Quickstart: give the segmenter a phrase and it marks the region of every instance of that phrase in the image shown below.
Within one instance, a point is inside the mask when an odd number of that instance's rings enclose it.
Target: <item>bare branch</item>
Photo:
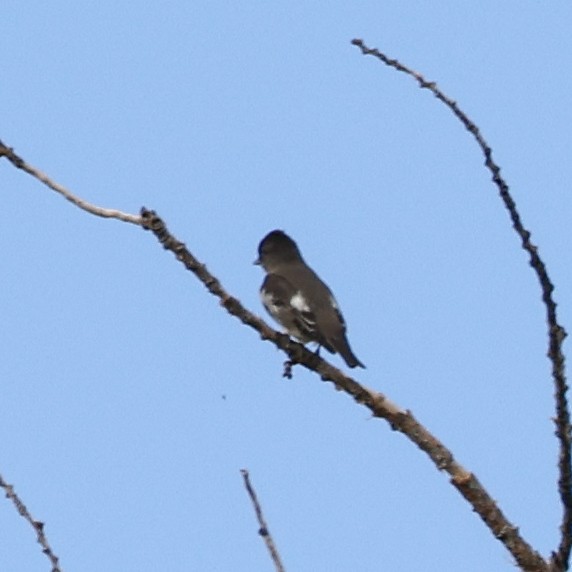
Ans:
[[[451,452],[407,411],[401,409],[382,394],[365,387],[289,337],[272,329],[260,318],[249,311],[235,298],[229,295],[218,280],[189,251],[184,244],[171,235],[162,220],[152,211],[141,209],[144,228],[153,232],[165,249],[172,251],[180,262],[197,276],[210,293],[220,298],[221,304],[228,312],[259,332],[262,339],[270,341],[286,353],[293,364],[299,364],[321,375],[322,381],[332,382],[338,390],[342,390],[353,397],[355,401],[367,407],[374,416],[385,419],[393,429],[402,433],[427,454],[439,470],[445,470],[451,477],[451,482],[479,515],[498,539],[502,541],[523,570],[531,572],[544,572],[548,570],[547,563],[520,535],[518,530],[505,516],[475,476],[455,461]]]
[[[52,567],[52,572],[62,572],[62,570],[59,566],[59,559],[53,552],[44,533],[44,523],[33,518],[25,505],[15,492],[13,486],[6,482],[0,474],[0,487],[4,489],[6,497],[11,500],[22,517],[29,522],[36,533],[37,537],[37,541],[43,548],[43,553],[47,556],[51,563]]]
[[[561,347],[567,335],[565,330],[558,322],[556,309],[557,305],[552,295],[554,287],[548,275],[546,267],[538,252],[538,248],[530,241],[531,233],[524,226],[507,184],[500,173],[500,168],[492,158],[492,150],[483,137],[478,128],[460,108],[455,101],[447,97],[437,86],[435,82],[428,81],[419,73],[407,67],[395,59],[391,59],[380,51],[367,47],[362,40],[354,39],[351,43],[358,47],[364,55],[373,55],[387,65],[414,78],[421,88],[429,89],[435,96],[451,110],[473,136],[481,149],[485,158],[485,165],[492,174],[492,179],[509,214],[514,229],[520,238],[522,248],[529,254],[529,263],[535,272],[539,281],[546,310],[549,342],[548,356],[552,365],[552,376],[554,381],[556,406],[555,433],[560,443],[559,464],[559,491],[563,508],[560,543],[557,552],[552,553],[552,565],[554,570],[567,570],[572,546],[572,431],[567,393],[568,389],[565,368],[565,358]]]
[[[276,568],[277,572],[285,572],[284,568],[272,537],[270,533],[263,514],[256,494],[250,482],[249,473],[247,469],[242,469],[241,473],[243,477],[245,487],[251,499],[256,515],[258,522],[260,526],[259,531],[260,536],[262,536]]]
[[[121,212],[121,211],[99,207],[91,204],[84,200],[74,195],[63,186],[53,181],[46,175],[39,170],[25,162],[24,160],[14,153],[13,149],[6,146],[0,140],[0,157],[4,156],[16,167],[33,176],[54,191],[62,195],[68,200],[80,208],[94,215],[105,218],[114,218],[126,222],[138,225],[141,225],[141,220],[139,216]]]

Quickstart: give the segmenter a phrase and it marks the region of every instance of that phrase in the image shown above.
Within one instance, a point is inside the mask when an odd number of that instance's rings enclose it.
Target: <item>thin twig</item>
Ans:
[[[65,197],[66,199],[82,209],[94,215],[105,218],[112,218],[138,225],[142,224],[139,216],[126,213],[117,210],[104,208],[96,206],[74,195],[67,189],[61,185],[53,181],[44,173],[32,166],[28,164],[20,157],[14,153],[13,149],[6,146],[0,140],[0,157],[4,156],[16,167],[31,175],[46,185],[51,189]]]
[[[145,228],[153,233],[166,250],[170,250],[187,269],[193,272],[212,294],[218,297],[222,306],[232,315],[237,317],[240,321],[258,331],[262,339],[270,341],[287,354],[292,363],[301,365],[319,374],[323,381],[332,382],[336,388],[342,390],[369,409],[374,417],[384,418],[393,429],[402,433],[427,454],[439,470],[443,470],[451,476],[451,482],[479,515],[497,538],[503,542],[523,570],[531,572],[548,572],[547,563],[520,535],[518,530],[505,516],[475,476],[454,460],[451,452],[407,411],[400,408],[383,395],[362,385],[292,339],[288,336],[272,329],[260,318],[249,311],[223,288],[219,280],[208,271],[205,265],[195,258],[183,243],[170,234],[163,221],[152,211],[142,209],[141,213]]]
[[[552,375],[554,382],[556,407],[555,432],[560,444],[558,485],[563,508],[563,514],[560,528],[561,538],[557,552],[552,552],[552,565],[554,570],[567,570],[572,546],[572,431],[567,393],[568,389],[565,368],[565,358],[561,347],[567,335],[565,330],[558,322],[556,309],[557,305],[552,295],[554,287],[548,275],[546,267],[538,252],[538,248],[530,241],[531,233],[524,226],[507,184],[501,175],[499,167],[492,158],[492,150],[473,121],[460,109],[456,102],[445,95],[437,86],[435,82],[427,81],[422,75],[376,49],[369,48],[359,39],[353,39],[352,44],[358,47],[364,55],[373,55],[387,65],[414,78],[421,88],[429,89],[435,96],[451,110],[473,136],[481,149],[485,158],[485,165],[490,171],[504,205],[508,212],[514,229],[520,238],[522,248],[529,254],[529,264],[534,270],[539,281],[546,310],[549,344],[548,354],[552,367]]]
[[[251,484],[248,470],[242,468],[241,472],[244,482],[245,487],[249,495],[253,505],[260,528],[258,532],[262,536],[276,568],[277,572],[285,572],[285,571],[275,544],[269,530],[256,494]]]
[[[11,500],[22,517],[27,520],[34,530],[37,536],[37,542],[42,546],[43,552],[47,556],[51,563],[52,567],[52,572],[62,572],[62,570],[59,566],[59,559],[54,553],[51,548],[44,532],[44,523],[33,518],[25,505],[15,492],[13,486],[6,482],[0,474],[0,487],[4,489],[6,497]]]

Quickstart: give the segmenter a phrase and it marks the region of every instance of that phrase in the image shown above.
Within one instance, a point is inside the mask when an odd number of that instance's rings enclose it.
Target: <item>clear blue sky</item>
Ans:
[[[4,0],[0,25],[2,70],[0,138],[29,161],[90,202],[135,213],[142,205],[157,210],[171,229],[247,307],[263,315],[257,292],[263,275],[252,263],[261,236],[280,227],[296,238],[306,258],[333,288],[345,314],[354,351],[369,367],[355,377],[409,409],[453,450],[459,461],[476,474],[528,541],[545,554],[557,545],[560,508],[555,488],[557,454],[544,315],[539,288],[471,136],[431,94],[349,44],[357,36],[433,79],[477,122],[489,143],[554,280],[561,321],[572,330],[571,67],[571,2],[403,2],[206,2],[49,2]],[[288,571],[394,571],[513,571],[511,558],[432,464],[402,436],[307,371],[298,369],[292,382],[281,379],[283,355],[220,309],[217,301],[151,235],[131,225],[90,217],[4,161],[0,163],[1,201],[0,372],[0,470],[42,522],[65,571],[253,571],[272,570],[238,471],[248,468]],[[0,571],[28,572],[50,569],[30,530],[7,500],[0,503]]]

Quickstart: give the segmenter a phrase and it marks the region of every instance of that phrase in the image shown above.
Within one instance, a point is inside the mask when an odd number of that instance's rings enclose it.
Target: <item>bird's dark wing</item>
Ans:
[[[288,333],[305,343],[313,341],[325,346],[327,350],[332,351],[330,344],[323,340],[321,334],[317,328],[316,317],[302,293],[298,290],[285,278],[279,274],[271,273],[266,276],[261,288],[261,296],[262,302],[268,312],[281,324],[285,327]]]
[[[346,334],[346,324],[340,308],[334,296],[328,286],[307,266],[299,275],[301,287],[301,292],[308,293],[306,297],[312,309],[317,336],[320,344],[333,353],[339,353],[350,367],[365,367],[353,353],[349,345]],[[308,292],[314,292],[313,298]]]

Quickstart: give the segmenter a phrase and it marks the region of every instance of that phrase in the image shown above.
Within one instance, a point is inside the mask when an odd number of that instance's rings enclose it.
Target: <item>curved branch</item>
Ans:
[[[504,205],[508,212],[514,229],[520,238],[522,248],[529,254],[529,263],[537,275],[546,309],[549,343],[548,356],[551,362],[555,390],[556,412],[556,435],[560,443],[558,484],[563,510],[563,514],[560,528],[561,538],[557,552],[552,552],[552,565],[554,570],[567,570],[572,546],[572,430],[567,393],[568,389],[565,368],[565,358],[561,347],[567,335],[565,330],[558,322],[556,309],[557,305],[552,295],[554,287],[548,275],[546,267],[538,252],[538,248],[530,241],[531,233],[524,226],[507,184],[500,173],[500,168],[492,158],[492,150],[473,121],[461,110],[455,101],[447,97],[437,86],[435,82],[428,81],[419,73],[402,64],[397,59],[391,59],[376,49],[369,48],[359,39],[353,39],[352,44],[358,47],[364,55],[373,55],[387,65],[414,78],[421,88],[428,89],[453,112],[475,139],[485,158],[485,165],[491,173]]]

